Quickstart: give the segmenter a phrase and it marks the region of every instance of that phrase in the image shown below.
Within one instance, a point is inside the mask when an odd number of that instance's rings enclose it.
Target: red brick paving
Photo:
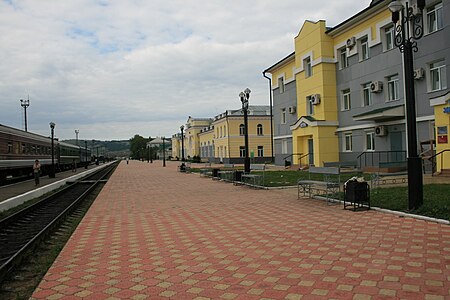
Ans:
[[[33,294],[32,299],[294,299],[450,299],[450,226],[371,211],[365,212],[344,211],[341,206],[330,206],[318,200],[305,199],[297,200],[296,190],[257,190],[202,178],[195,174],[183,174],[176,172],[176,163],[170,163],[163,169],[160,164],[131,161],[129,165],[121,163],[68,243]]]

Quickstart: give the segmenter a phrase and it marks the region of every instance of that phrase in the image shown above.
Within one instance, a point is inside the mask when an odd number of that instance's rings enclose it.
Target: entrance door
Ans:
[[[309,165],[314,165],[314,152],[313,139],[308,139],[308,145],[309,161]]]
[[[406,159],[405,155],[403,152],[399,152],[403,150],[403,136],[402,132],[390,132],[389,135],[390,135],[390,139],[391,151],[399,151],[397,152],[392,152],[391,155],[390,160],[394,162],[397,161],[405,161]]]

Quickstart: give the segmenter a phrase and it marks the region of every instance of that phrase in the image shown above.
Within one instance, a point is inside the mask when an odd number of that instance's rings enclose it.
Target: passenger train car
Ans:
[[[43,175],[49,174],[52,162],[51,149],[51,138],[17,129],[0,124],[0,184],[4,184],[8,179],[28,176],[32,174],[32,169],[35,159],[39,159],[41,166],[41,170]],[[88,164],[91,158],[90,150],[78,146],[54,140],[54,160],[56,171],[70,169],[74,160],[79,167]]]

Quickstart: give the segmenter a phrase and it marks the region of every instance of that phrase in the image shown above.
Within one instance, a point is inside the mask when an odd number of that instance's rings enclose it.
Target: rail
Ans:
[[[450,152],[450,149],[445,149],[435,154],[428,158],[432,163],[433,168],[432,173],[432,177],[437,170],[437,166],[436,157],[440,156],[440,170],[442,170],[444,166],[444,162],[443,157],[445,152]]]
[[[56,226],[84,200],[86,196],[94,190],[97,185],[104,181],[104,178],[111,174],[117,165],[117,162],[92,174],[85,179],[71,184],[56,193],[45,198],[34,204],[0,220],[0,243],[2,246],[0,249],[0,283],[9,271],[19,264],[26,252],[31,250],[50,233],[52,229]]]
[[[299,162],[299,168],[302,168],[302,159],[306,157],[309,157],[310,153],[307,153],[301,156],[300,157],[298,160]],[[306,165],[308,165],[307,163]]]
[[[291,154],[283,158],[285,167],[287,167],[291,165],[292,163],[291,161],[287,161],[287,159],[292,158],[292,161],[294,161],[293,157],[295,156],[293,155],[300,155],[300,156],[304,153],[294,153],[292,154]]]
[[[368,166],[379,166],[379,162],[391,162],[406,161],[406,151],[402,150],[391,150],[389,151],[367,151],[363,152],[357,156],[357,160],[359,164],[359,168],[361,169]]]

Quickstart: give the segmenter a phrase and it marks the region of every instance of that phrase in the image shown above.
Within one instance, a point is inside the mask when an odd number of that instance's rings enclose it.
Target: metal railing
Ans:
[[[296,155],[300,155],[300,156],[304,153],[294,153],[289,155],[288,155],[285,157],[283,159],[285,163],[284,162],[285,167],[287,167],[291,165],[294,161],[294,156]],[[288,162],[287,160],[290,158],[292,158],[292,160]]]
[[[357,156],[356,160],[357,158],[360,170],[364,167],[370,166],[374,166],[378,167],[380,162],[393,162],[406,161],[406,150],[392,150],[390,151],[366,151]]]
[[[450,152],[450,149],[445,149],[433,155],[429,158],[427,159],[430,160],[432,163],[432,177],[436,171],[437,173],[437,157],[440,156],[440,168],[441,172],[444,166],[444,162],[443,157],[444,157],[444,153],[449,152]]]

